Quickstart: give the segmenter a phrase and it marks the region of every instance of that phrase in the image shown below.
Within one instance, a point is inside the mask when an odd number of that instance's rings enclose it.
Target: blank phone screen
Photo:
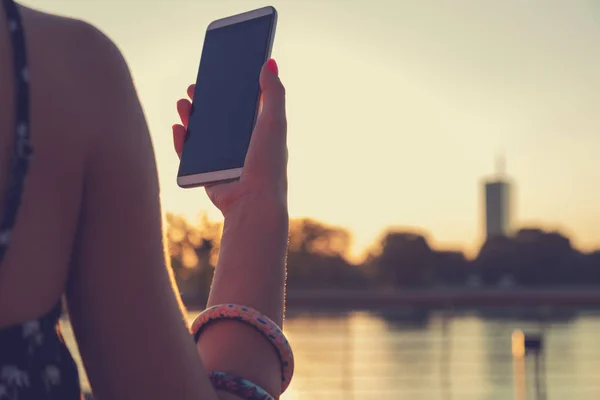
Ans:
[[[192,109],[178,175],[183,176],[239,168],[243,167],[257,113],[260,92],[259,83],[260,71],[268,56],[272,25],[274,21],[274,14],[208,30],[206,35],[196,85]]]

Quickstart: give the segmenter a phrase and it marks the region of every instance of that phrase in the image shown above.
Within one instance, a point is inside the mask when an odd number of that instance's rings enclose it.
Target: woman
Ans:
[[[76,366],[55,330],[64,294],[78,344],[95,397],[102,399],[166,399],[191,400],[244,398],[214,388],[207,371],[222,371],[246,378],[276,397],[282,392],[281,363],[272,345],[254,327],[233,321],[221,321],[204,329],[196,347],[188,329],[165,257],[155,159],[146,122],[125,61],[114,44],[96,29],[82,22],[43,13],[2,0],[0,31],[0,199],[0,399],[74,399],[80,397]],[[282,325],[287,234],[286,120],[283,89],[272,61],[261,71],[260,82],[263,93],[263,110],[257,123],[241,181],[207,188],[208,195],[225,216],[220,255],[208,304],[238,303],[263,312],[275,323]],[[181,151],[190,105],[186,99],[177,103],[182,124],[172,127],[176,151]]]

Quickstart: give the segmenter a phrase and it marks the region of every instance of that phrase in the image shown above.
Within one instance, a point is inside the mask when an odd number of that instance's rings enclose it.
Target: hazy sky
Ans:
[[[566,231],[581,247],[600,246],[600,55],[600,1],[533,1],[271,0],[280,13],[274,51],[289,98],[290,210],[292,217],[308,216],[351,229],[358,249],[366,247],[389,225],[425,228],[434,244],[472,249],[482,238],[481,180],[494,172],[495,156],[502,150],[506,156],[508,173],[517,184],[514,213],[516,226],[538,224]],[[174,104],[196,76],[205,29],[211,20],[270,4],[252,0],[28,0],[22,3],[51,12],[77,17],[95,24],[119,45],[130,65],[154,137],[165,209],[194,217],[203,209],[218,217],[201,189],[185,190],[176,187],[177,158],[172,148],[171,125],[178,120]]]

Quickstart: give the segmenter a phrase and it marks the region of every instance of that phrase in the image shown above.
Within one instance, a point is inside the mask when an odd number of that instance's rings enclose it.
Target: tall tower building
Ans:
[[[509,236],[511,228],[511,186],[505,175],[505,163],[503,157],[499,157],[497,161],[496,170],[496,176],[490,179],[485,181],[484,188],[485,216],[485,231],[486,239],[497,236]]]

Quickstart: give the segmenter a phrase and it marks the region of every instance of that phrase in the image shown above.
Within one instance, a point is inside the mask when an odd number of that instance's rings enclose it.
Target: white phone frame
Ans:
[[[267,6],[262,8],[216,20],[209,24],[207,31],[232,25],[254,19],[270,15],[274,15],[272,28],[270,34],[266,57],[264,61],[266,62],[271,56],[277,22],[277,12],[275,8],[271,6]],[[190,188],[210,185],[222,182],[237,180],[241,177],[243,168],[238,168],[201,173],[189,175],[182,175],[177,177],[177,184],[183,188]],[[258,103],[255,118],[255,122],[258,114]]]

